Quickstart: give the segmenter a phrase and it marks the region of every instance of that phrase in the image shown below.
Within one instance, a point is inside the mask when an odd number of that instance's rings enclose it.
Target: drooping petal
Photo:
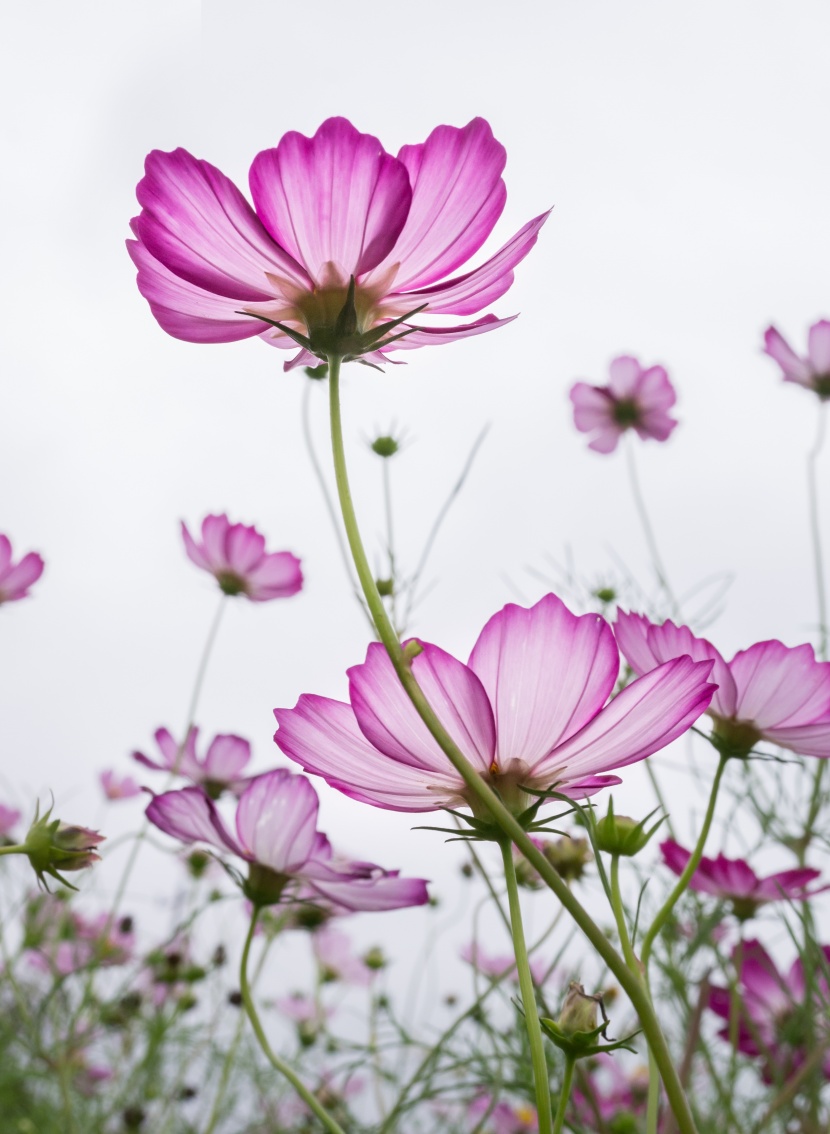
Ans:
[[[295,775],[283,768],[257,777],[251,782],[239,799],[236,818],[237,833],[240,841],[254,860],[281,874],[297,873],[309,859],[315,846],[317,832],[316,825],[319,807],[317,795],[309,781],[304,777]]]
[[[808,338],[808,356],[810,364],[815,374],[825,376],[830,375],[830,321],[822,320],[810,327]]]
[[[714,662],[711,679],[718,687],[710,705],[710,712],[728,719],[735,715],[737,702],[736,684],[729,667],[717,649],[707,639],[696,637],[687,626],[679,626],[670,620],[660,624],[653,623],[643,616],[618,610],[614,630],[619,647],[634,672],[641,676],[667,661],[686,655],[697,661],[710,660]]]
[[[500,763],[519,758],[531,768],[563,740],[577,732],[603,707],[614,686],[619,670],[619,657],[610,627],[597,615],[574,616],[556,596],[549,594],[528,610],[510,603],[490,619],[482,631],[471,654],[469,665],[482,681],[495,715],[497,734],[496,759]]]
[[[404,908],[425,904],[429,899],[426,881],[422,879],[398,877],[397,871],[390,873],[379,871],[377,877],[355,878],[310,880],[309,885],[327,900],[350,911],[381,911]]]
[[[408,173],[402,163],[385,152],[376,137],[362,134],[343,117],[327,119],[311,139],[293,131],[283,136],[277,147],[258,153],[250,169],[250,187],[257,213],[273,239],[306,268],[313,280],[321,282],[327,263],[337,266],[346,284],[350,275],[360,276],[378,265],[392,249],[404,225],[413,198]]]
[[[222,851],[229,850],[245,858],[245,853],[224,826],[212,802],[199,788],[189,787],[175,791],[170,791],[154,797],[146,810],[147,818],[166,833],[186,843],[204,842]]]
[[[384,647],[379,643],[371,643],[365,662],[349,670],[351,704],[360,729],[369,742],[392,759],[406,765],[445,774],[452,766],[421,719],[400,682]],[[471,669],[433,644],[422,643],[422,652],[412,660],[412,671],[433,711],[469,761],[481,771],[489,770],[495,751],[495,729],[492,710],[483,686]]]
[[[433,283],[465,263],[479,249],[490,234],[504,207],[506,190],[501,174],[505,166],[506,152],[493,136],[489,123],[477,117],[462,129],[442,125],[433,130],[424,144],[403,146],[397,157],[407,169],[412,190],[412,201],[404,227],[387,259],[387,263],[401,263],[396,283],[399,290],[423,287]]]
[[[775,327],[771,326],[766,330],[764,337],[765,346],[764,351],[778,363],[784,373],[785,380],[797,383],[806,386],[810,386],[812,377],[809,364],[797,355]]]
[[[278,709],[274,710],[278,725],[275,740],[283,752],[309,772],[321,775],[329,784],[353,798],[387,809],[406,811],[428,811],[459,804],[463,784],[449,764],[443,772],[427,771],[400,764],[386,756],[369,743],[360,730],[350,705],[317,695],[302,695],[294,709]]]
[[[476,313],[506,292],[513,281],[512,269],[528,254],[549,214],[547,211],[529,222],[489,260],[479,267],[459,277],[419,290],[393,293],[388,299],[405,310],[411,310],[423,303],[427,303],[429,313],[464,315]]]
[[[173,274],[209,292],[240,301],[268,300],[274,296],[266,278],[266,271],[305,289],[310,281],[300,266],[279,244],[275,245],[243,195],[225,175],[207,162],[198,160],[182,148],[171,152],[151,151],[145,162],[145,176],[136,189],[143,210],[136,223],[136,233],[147,251]]]
[[[573,408],[575,427],[581,432],[589,432],[595,429],[605,429],[612,425],[618,434],[622,431],[613,420],[613,399],[606,389],[593,386],[583,381],[578,381],[571,388],[569,395]]]
[[[664,747],[686,730],[708,706],[715,687],[707,682],[712,666],[710,661],[694,662],[687,656],[666,663],[627,686],[577,734],[555,749],[532,770],[536,777],[564,768],[561,777],[564,792],[571,780],[616,769],[640,760]]]
[[[494,314],[489,314],[471,323],[448,327],[420,327],[388,347],[390,351],[443,344],[449,342],[485,333],[515,321],[517,315],[499,319]],[[382,362],[390,361],[382,351],[380,357]],[[363,357],[371,360],[372,355],[367,355]]]
[[[758,643],[737,654],[729,665],[737,687],[737,703],[735,714],[739,719],[752,721],[763,731],[811,724],[830,715],[830,663],[816,661],[812,647],[806,644],[791,649],[776,639]]]
[[[797,868],[779,872],[760,880],[757,890],[757,896],[768,901],[773,901],[783,899],[805,899],[830,888],[826,886],[807,891],[808,884],[820,877],[821,871],[809,868]]]
[[[212,571],[212,565],[201,546],[192,537],[185,523],[181,521],[181,532],[187,556],[196,565],[202,569],[208,571]]]

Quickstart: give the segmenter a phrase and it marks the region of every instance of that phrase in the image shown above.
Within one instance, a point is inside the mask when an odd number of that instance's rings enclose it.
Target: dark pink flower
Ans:
[[[830,1047],[827,1011],[830,995],[825,969],[830,961],[830,945],[822,948],[823,959],[814,967],[807,981],[801,957],[796,958],[786,975],[782,974],[759,941],[751,940],[735,945],[731,959],[738,970],[737,999],[728,987],[713,986],[710,991],[709,1007],[728,1023],[718,1033],[725,1039],[730,1040],[730,1023],[738,1011],[736,1034],[738,1050],[761,1061],[764,1078],[768,1081],[787,1079],[803,1064],[807,1056],[817,1046]],[[824,1075],[830,1075],[830,1049],[823,1060]]]
[[[125,799],[137,796],[141,793],[141,789],[137,781],[129,776],[121,776],[110,768],[101,772],[99,778],[105,797],[110,801]]]
[[[768,328],[764,336],[764,351],[778,363],[782,370],[784,381],[793,382],[816,392],[822,400],[830,399],[830,321],[820,320],[811,326],[808,335],[808,347],[806,357],[798,356],[773,325]]]
[[[529,610],[510,604],[487,622],[466,665],[432,644],[423,642],[411,668],[434,711],[480,775],[498,791],[506,804],[519,811],[531,802],[523,789],[555,790],[579,798],[620,780],[604,773],[648,757],[685,731],[707,706],[714,689],[706,680],[712,663],[695,664],[690,658],[679,659],[631,685],[605,704],[615,687],[620,658],[610,628],[599,615],[574,616],[555,595],[548,595]],[[427,811],[468,804],[466,785],[427,730],[403,690],[382,644],[372,643],[364,663],[349,670],[350,704],[315,695],[303,695],[293,710],[278,709],[276,741],[289,757],[353,798],[392,810]]]
[[[695,636],[688,628],[668,621],[658,625],[637,614],[619,611],[615,626],[618,645],[635,673],[642,675],[673,658],[685,655],[713,662],[712,679],[719,686],[707,711],[714,721],[715,738],[723,750],[733,755],[746,755],[760,739],[805,755],[830,758],[830,663],[816,661],[811,645],[788,647],[776,640],[760,642],[739,653],[728,664],[710,641]]]
[[[238,794],[249,781],[241,774],[252,756],[249,741],[232,734],[219,734],[211,742],[204,756],[198,756],[197,749],[199,729],[193,725],[184,744],[177,742],[166,728],[160,728],[155,732],[154,737],[160,751],[160,760],[153,760],[137,750],[132,753],[133,759],[147,767],[178,774],[204,789],[213,798],[217,798],[226,788]]]
[[[7,536],[0,533],[0,604],[18,600],[28,596],[29,588],[43,575],[44,563],[40,555],[34,552],[27,553],[16,563],[12,563],[12,546]]]
[[[186,552],[192,562],[215,577],[223,593],[230,596],[243,595],[252,601],[261,602],[293,596],[302,588],[303,580],[299,559],[289,551],[265,552],[265,539],[254,527],[241,524],[231,524],[227,515],[208,515],[201,524],[202,543],[195,542],[184,522],[181,526]]]
[[[377,138],[360,133],[344,118],[330,118],[309,138],[291,131],[274,148],[256,155],[249,174],[253,209],[235,185],[216,168],[183,150],[150,152],[137,193],[142,212],[131,224],[137,240],[127,244],[138,271],[138,285],[163,329],[175,337],[194,342],[227,342],[259,335],[272,345],[289,350],[305,339],[305,346],[285,367],[313,364],[330,352],[384,363],[393,336],[410,329],[408,321],[384,332],[383,325],[423,309],[432,315],[469,316],[500,297],[512,285],[513,269],[531,249],[547,214],[534,218],[483,265],[447,280],[447,275],[465,264],[485,243],[504,207],[506,191],[502,176],[506,154],[483,119],[475,119],[462,129],[439,125],[423,144],[404,146],[396,158],[385,152]],[[441,343],[491,330],[509,321],[490,315],[455,326],[419,327],[394,343],[394,350]],[[354,325],[337,324],[344,307],[351,311]],[[289,329],[290,334],[251,316],[262,316]],[[353,305],[347,306],[350,277],[355,279]]]
[[[780,900],[792,901],[808,899],[830,887],[826,886],[810,889],[809,884],[821,876],[819,869],[799,868],[779,872],[760,879],[743,859],[732,860],[721,853],[716,858],[702,857],[689,882],[689,888],[731,902],[735,913],[742,920],[751,917],[761,905]],[[682,874],[692,854],[673,840],[667,840],[659,845],[665,864],[677,875]]]
[[[580,381],[571,388],[570,397],[573,404],[575,426],[581,432],[594,434],[588,447],[600,453],[612,453],[625,430],[633,429],[642,440],[666,441],[678,422],[669,415],[668,410],[675,404],[676,394],[665,369],[658,365],[644,369],[635,357],[621,356],[610,362],[608,386],[596,386]]]
[[[236,834],[229,832],[212,801],[198,787],[168,792],[155,797],[147,808],[147,818],[166,833],[186,843],[205,843],[224,853],[231,852],[249,865],[249,875],[245,887],[246,894],[256,905],[266,905],[291,896],[290,888],[298,883],[310,888],[318,896],[354,910],[385,910],[423,904],[428,900],[425,881],[418,879],[402,879],[371,863],[336,860],[327,837],[317,830],[318,798],[309,780],[281,769],[254,778],[239,798],[236,815]]]

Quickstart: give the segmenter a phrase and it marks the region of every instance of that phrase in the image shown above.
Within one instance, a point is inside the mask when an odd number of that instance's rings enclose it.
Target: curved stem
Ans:
[[[243,951],[240,967],[240,990],[244,1007],[262,1051],[271,1064],[290,1084],[330,1134],[345,1134],[341,1127],[324,1108],[316,1097],[302,1082],[287,1063],[274,1053],[269,1044],[258,1016],[252,997],[247,972],[249,955],[259,911],[255,906]]]
[[[566,1056],[563,1078],[553,1129],[553,1134],[561,1134],[563,1128],[572,1086],[576,1059]]]
[[[689,882],[700,862],[712,822],[719,788],[728,757],[721,754],[712,785],[708,804],[700,834],[695,847],[687,864],[671,892],[656,916],[650,928],[644,937],[641,956],[643,965],[646,971],[654,941],[668,919],[677,902],[687,888]]]
[[[820,402],[817,430],[815,441],[807,456],[807,475],[809,519],[816,583],[819,618],[819,644],[817,652],[820,660],[827,660],[828,648],[828,615],[824,565],[819,510],[817,472],[817,462],[825,441],[827,410],[827,402]]]
[[[521,851],[565,908],[626,992],[639,1017],[642,1029],[654,1054],[681,1134],[696,1134],[693,1118],[664,1036],[647,994],[605,935],[511,813],[477,773],[434,713],[412,673],[379,595],[362,543],[348,481],[343,441],[339,394],[340,359],[334,356],[329,359],[330,405],[332,448],[340,504],[349,545],[361,585],[378,633],[404,690],[429,731],[475,798],[487,809],[499,827]]]
[[[657,544],[653,528],[650,521],[641,489],[635,460],[633,439],[629,437],[625,446],[628,470],[632,493],[652,562],[659,584],[669,602],[672,615],[678,618],[680,611],[679,605],[668,581],[668,577]]]
[[[517,879],[511,841],[504,839],[501,844],[508,898],[512,934],[528,1039],[530,1044],[538,1117],[538,1134],[551,1134],[551,1107],[549,1077],[533,982],[529,962],[523,927]]]

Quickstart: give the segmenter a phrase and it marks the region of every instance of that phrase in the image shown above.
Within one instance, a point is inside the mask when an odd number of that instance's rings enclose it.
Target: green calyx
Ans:
[[[728,758],[745,759],[749,756],[757,742],[761,739],[761,735],[757,728],[750,722],[742,721],[729,718],[715,718],[714,728],[709,740],[721,755]]]
[[[351,276],[344,301],[335,314],[332,310],[332,302],[339,302],[337,289],[328,292],[324,289],[315,292],[305,317],[308,334],[304,335],[283,323],[254,312],[238,311],[234,313],[252,317],[280,330],[300,346],[327,363],[332,358],[338,358],[345,362],[359,359],[362,355],[383,349],[412,333],[417,328],[409,327],[397,333],[392,333],[403,323],[426,308],[426,303],[397,318],[362,330],[362,319],[356,301],[355,278]]]
[[[644,848],[653,835],[662,824],[664,817],[660,818],[653,826],[647,829],[647,824],[660,808],[655,809],[639,822],[629,817],[615,815],[613,807],[613,798],[609,798],[608,813],[595,824],[595,840],[597,848],[610,854],[629,857],[637,854]]]
[[[245,896],[257,907],[273,905],[278,903],[289,880],[288,876],[279,873],[256,862],[252,862],[249,866],[248,876],[242,886]]]
[[[542,1017],[540,1024],[546,1035],[573,1061],[620,1049],[635,1051],[630,1045],[638,1032],[633,1033],[621,1040],[610,1040],[606,1033],[609,1022],[606,1016],[601,994],[586,994],[582,985],[571,981],[558,1021]],[[603,1021],[598,1024],[596,1019],[601,1011]],[[606,1042],[597,1043],[600,1037]]]
[[[26,854],[37,876],[39,883],[47,889],[45,875],[51,876],[70,889],[76,889],[58,871],[77,871],[90,866],[100,859],[94,848],[103,840],[103,836],[83,827],[64,824],[60,819],[51,819],[52,807],[41,817],[36,813],[20,852]]]

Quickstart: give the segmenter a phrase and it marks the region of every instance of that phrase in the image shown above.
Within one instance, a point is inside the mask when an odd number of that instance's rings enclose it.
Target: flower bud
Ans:
[[[400,446],[398,441],[390,435],[384,435],[376,438],[371,444],[371,448],[374,453],[382,458],[387,459],[395,455],[399,450]]]
[[[304,367],[304,372],[309,379],[316,380],[324,379],[328,373],[328,364],[324,362],[319,365],[314,367]]]
[[[634,856],[642,850],[662,823],[662,818],[650,828],[646,830],[646,825],[656,811],[652,811],[640,823],[629,817],[615,815],[611,797],[607,814],[597,822],[595,833],[596,844],[599,849],[613,855]]]
[[[369,949],[364,955],[363,960],[364,964],[370,969],[376,971],[383,969],[387,966],[387,959],[381,948],[377,946]]]
[[[378,592],[382,597],[391,597],[394,593],[394,579],[390,578],[386,578],[384,579],[376,579],[375,581]]]
[[[580,983],[572,981],[569,986],[561,1012],[557,1022],[559,1029],[568,1036],[572,1036],[578,1033],[590,1033],[595,1031],[598,1026],[598,997],[586,994],[583,987]]]
[[[87,868],[101,859],[94,849],[104,840],[104,836],[84,827],[65,824],[58,819],[51,820],[52,807],[41,819],[36,815],[23,844],[23,852],[27,855],[40,883],[45,886],[44,875],[48,874],[70,888],[75,889],[58,874],[58,869],[69,872]]]

